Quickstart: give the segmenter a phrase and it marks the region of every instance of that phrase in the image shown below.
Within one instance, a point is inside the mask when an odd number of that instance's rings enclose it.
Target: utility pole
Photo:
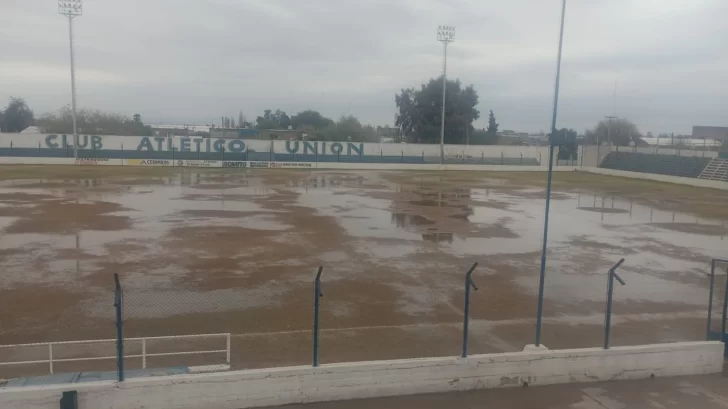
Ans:
[[[437,33],[437,40],[443,44],[443,88],[442,111],[440,143],[441,157],[441,164],[444,164],[444,145],[445,123],[445,111],[447,80],[447,47],[449,43],[454,42],[455,28],[454,26],[439,26]]]

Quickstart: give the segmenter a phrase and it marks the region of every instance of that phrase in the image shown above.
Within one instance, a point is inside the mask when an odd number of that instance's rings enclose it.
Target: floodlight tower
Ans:
[[[76,113],[76,96],[75,73],[74,41],[73,32],[73,19],[76,17],[80,17],[83,13],[82,0],[58,0],[58,7],[59,13],[68,17],[69,25],[70,56],[71,76],[72,100],[73,141],[74,157],[78,159],[78,139]]]
[[[447,73],[447,50],[448,44],[454,42],[455,32],[455,26],[439,26],[437,32],[437,40],[443,44],[443,87],[442,110],[441,130],[440,139],[441,163],[444,164],[444,145],[445,123],[445,109],[446,95]]]

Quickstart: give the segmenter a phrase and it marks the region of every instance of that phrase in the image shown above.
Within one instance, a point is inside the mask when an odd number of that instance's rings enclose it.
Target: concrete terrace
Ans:
[[[537,387],[497,389],[473,391],[345,401],[339,401],[302,405],[290,405],[277,407],[281,409],[402,409],[478,409],[483,408],[498,409],[720,409],[728,408],[728,378],[725,370],[723,375],[681,377],[650,379],[645,380],[566,384]]]

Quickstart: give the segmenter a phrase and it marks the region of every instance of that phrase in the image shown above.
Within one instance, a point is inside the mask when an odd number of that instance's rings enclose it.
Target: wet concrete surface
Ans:
[[[471,409],[488,408],[511,409],[699,409],[722,409],[728,407],[728,379],[717,375],[711,376],[680,377],[632,381],[623,381],[502,389],[372,399],[283,406],[278,408],[293,409],[435,409],[449,409],[454,408]]]
[[[464,272],[475,262],[480,263],[473,276],[480,288],[471,298],[471,353],[515,351],[532,342],[543,222],[543,187],[516,178],[468,173],[281,171],[181,171],[174,173],[95,178],[12,180],[0,181],[0,344],[114,338],[113,273],[119,273],[125,290],[125,334],[129,337],[233,332],[233,368],[247,368],[309,363],[313,276],[319,264],[324,267],[323,279],[321,361],[329,362],[459,354]],[[681,197],[660,187],[601,187],[599,175],[590,179],[555,185],[550,225],[543,343],[552,348],[601,346],[607,269],[623,256],[627,260],[619,272],[628,284],[615,290],[612,344],[617,345],[705,339],[710,258],[725,255],[728,218],[708,205],[720,208],[726,199],[707,189]],[[0,358],[28,356],[32,353],[0,350]],[[184,364],[207,362],[204,357],[186,357]]]

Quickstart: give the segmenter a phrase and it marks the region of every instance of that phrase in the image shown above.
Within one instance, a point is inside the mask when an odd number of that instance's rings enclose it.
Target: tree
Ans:
[[[635,124],[626,119],[619,118],[610,120],[606,119],[600,121],[593,129],[586,132],[586,138],[591,142],[601,144],[607,143],[619,146],[629,146],[631,142],[637,142],[643,137]]]
[[[152,128],[144,124],[140,114],[135,114],[130,118],[121,114],[108,113],[97,110],[80,109],[77,113],[77,130],[79,134],[106,135],[149,136],[153,134]],[[43,132],[58,134],[72,134],[73,130],[72,112],[70,107],[64,106],[56,113],[43,114],[36,122]]]
[[[20,132],[26,128],[34,124],[34,114],[27,104],[22,98],[10,97],[9,103],[3,114],[3,122],[0,126],[6,132]]]
[[[495,116],[492,110],[490,110],[489,117],[487,132],[488,136],[489,139],[493,139],[497,138],[497,134],[499,125],[496,121]]]
[[[305,110],[291,117],[290,124],[296,129],[300,129],[305,126],[315,129],[321,129],[325,128],[334,124],[334,121],[329,118],[325,117],[318,112],[313,110]]]
[[[559,147],[557,160],[576,160],[578,155],[577,135],[577,131],[573,129],[561,128],[563,129],[557,130],[555,138],[553,139],[553,143]]]
[[[363,142],[377,142],[378,138],[375,129],[371,126],[363,126],[359,120],[352,115],[347,116],[342,116],[336,123],[332,123],[315,134],[316,139],[328,141],[340,141]]]
[[[470,138],[470,145],[493,145],[498,144],[499,138],[497,134],[490,133],[485,128],[474,130]]]
[[[442,99],[443,77],[432,79],[426,84],[422,84],[420,90],[411,89],[402,89],[400,94],[395,94],[395,102],[398,109],[395,124],[409,140],[421,143],[440,143],[440,129],[442,121]],[[464,143],[468,133],[473,131],[472,123],[479,118],[480,112],[475,108],[478,104],[478,97],[477,93],[472,85],[463,88],[459,80],[447,81],[447,89],[445,107],[445,143]]]
[[[259,129],[287,129],[291,122],[291,118],[283,111],[278,109],[274,112],[271,110],[265,110],[263,116],[258,116],[256,120],[256,127]]]

